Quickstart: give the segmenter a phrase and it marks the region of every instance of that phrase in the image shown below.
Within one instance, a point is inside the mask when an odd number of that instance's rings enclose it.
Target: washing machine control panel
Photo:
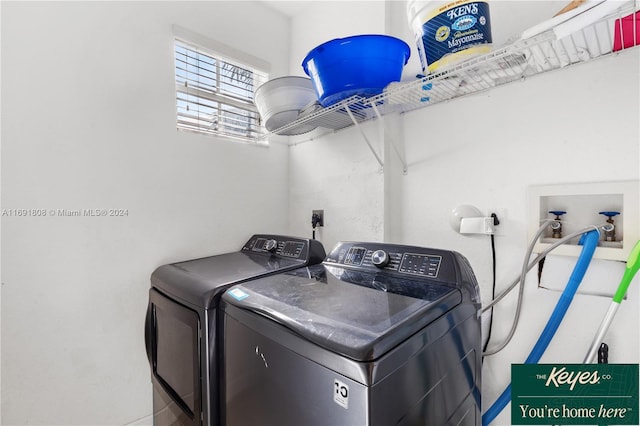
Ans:
[[[365,270],[386,271],[433,279],[442,278],[446,280],[450,279],[452,265],[442,267],[448,263],[453,261],[452,257],[447,255],[447,251],[409,246],[377,243],[339,243],[327,257],[325,263],[341,265]]]
[[[242,251],[254,253],[258,253],[268,255],[274,255],[286,258],[303,259],[307,256],[308,250],[308,244],[307,240],[273,235],[255,235],[243,246]]]
[[[434,278],[438,277],[438,272],[443,257],[436,255],[431,255],[408,253],[404,253],[398,269],[399,272],[422,275]]]
[[[355,246],[357,247],[352,247],[348,250],[344,259],[344,264],[347,265],[362,265],[362,264],[367,253],[367,248],[359,247]]]

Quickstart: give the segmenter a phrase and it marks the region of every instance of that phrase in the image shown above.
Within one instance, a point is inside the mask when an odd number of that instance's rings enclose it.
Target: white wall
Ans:
[[[346,37],[359,34],[370,34],[384,33],[385,17],[385,3],[381,1],[307,1],[303,10],[297,14],[291,22],[291,53],[289,62],[291,75],[305,75],[301,63],[309,51],[321,44],[332,39]]]
[[[317,191],[332,207],[331,217],[351,217],[368,200],[376,200],[370,205],[382,205],[382,211],[360,211],[359,220],[328,225],[323,231],[329,248],[336,239],[383,240],[456,250],[468,257],[480,282],[483,299],[489,301],[491,292],[491,255],[489,238],[481,236],[460,236],[449,227],[450,210],[461,204],[473,204],[488,213],[495,208],[505,212],[496,241],[498,292],[518,276],[527,244],[527,186],[544,184],[636,180],[640,178],[640,111],[639,96],[640,52],[637,48],[608,58],[540,76],[483,93],[394,117],[385,117],[390,133],[405,152],[409,168],[403,176],[397,160],[385,138],[385,177],[357,193],[332,186],[330,195],[318,183],[307,196],[295,181],[331,182],[340,174],[339,167],[343,167],[351,182],[365,182],[377,165],[356,131],[350,129],[291,148],[291,175],[290,209],[292,215],[309,216],[309,208],[322,208],[321,203],[311,204]],[[560,293],[536,288],[535,270],[528,277],[522,319],[513,341],[501,354],[485,359],[483,381],[483,401],[486,410],[509,382],[510,364],[523,362],[542,330]],[[542,362],[581,362],[611,299],[578,295]],[[611,347],[610,362],[636,363],[640,361],[638,331],[639,292],[636,278],[607,338]],[[502,44],[513,34],[560,10],[566,2],[497,2],[493,23],[496,44]],[[514,297],[510,296],[496,311],[492,342],[499,343],[507,333],[514,310]],[[386,33],[399,36],[412,45],[407,29],[399,28],[402,2],[391,2],[385,17]],[[291,39],[306,39],[305,25],[311,18],[295,17]],[[616,286],[621,276],[619,263],[605,265]],[[353,227],[368,222],[383,223],[374,234]],[[493,424],[509,425],[509,408]],[[292,232],[301,232],[301,221],[292,220]],[[361,11],[379,5],[374,1],[361,3]],[[377,143],[375,126],[368,123],[369,134]],[[370,159],[366,167],[360,160],[368,155]]]
[[[303,141],[291,147],[289,167],[290,234],[311,236],[311,214],[313,209],[324,209],[325,226],[317,230],[316,236],[324,245],[328,252],[340,240],[359,240],[382,241],[384,232],[383,206],[384,190],[384,178],[380,166],[355,127],[311,141],[307,135],[291,139]],[[356,1],[324,1],[320,2],[308,2],[308,6],[292,20],[290,73],[294,75],[305,75],[300,64],[310,50],[331,39],[360,34],[385,33],[385,3],[381,1],[368,2]],[[377,127],[373,125],[363,128],[379,153],[383,148],[378,133]]]
[[[497,240],[499,288],[518,274],[527,241],[526,188],[533,184],[639,179],[639,50],[400,116],[384,120],[407,154],[409,173],[402,176],[387,139],[380,136],[376,123],[368,123],[363,129],[386,160],[384,175],[356,129],[351,128],[286,148],[277,144],[267,149],[220,141],[175,131],[171,25],[177,24],[272,62],[272,75],[301,74],[300,61],[315,45],[336,37],[362,33],[385,33],[399,36],[413,45],[402,22],[403,2],[360,1],[356,2],[312,2],[291,21],[252,2],[89,2],[1,3],[2,21],[2,208],[82,209],[87,208],[127,208],[130,214],[124,218],[2,217],[2,424],[124,424],[151,413],[151,388],[143,344],[142,327],[151,270],[162,263],[234,250],[252,233],[264,231],[309,235],[311,209],[325,209],[326,226],[317,233],[328,250],[339,240],[383,240],[459,250],[470,259],[487,300],[491,281],[488,237],[461,237],[448,228],[448,214],[458,204],[471,203],[484,210],[499,208],[506,211]],[[526,356],[558,294],[528,285],[520,329],[507,351],[485,361],[482,393],[488,406],[508,381],[508,365]],[[548,362],[581,361],[607,300],[579,295],[549,351]],[[638,332],[624,328],[638,322],[638,288],[633,286],[615,321],[628,335],[612,334],[611,362],[638,362]],[[495,12],[493,26],[502,39],[511,31],[497,25],[501,15],[536,22],[540,12],[500,3],[513,11]],[[496,313],[495,340],[505,335],[514,306],[511,298]],[[563,165],[554,166],[547,151],[559,152]],[[560,1],[544,6],[555,12],[566,2]],[[509,424],[503,415],[496,424]],[[464,118],[453,126],[452,117]]]
[[[330,135],[323,138],[290,147],[290,180],[289,184],[290,216],[290,234],[311,236],[311,210],[324,209],[324,227],[317,228],[316,238],[322,242],[328,252],[339,241],[382,241],[384,230],[383,200],[384,196],[384,177],[381,168],[355,129],[349,128],[339,135]]]
[[[555,183],[600,182],[638,179],[640,167],[638,146],[640,109],[637,100],[640,51],[635,50],[588,64],[532,78],[524,82],[501,87],[487,93],[443,104],[405,115],[405,140],[409,171],[403,183],[402,233],[399,239],[404,242],[439,246],[459,251],[468,257],[480,282],[484,300],[490,300],[491,262],[488,237],[462,236],[451,231],[448,222],[451,210],[461,204],[473,204],[487,213],[494,209],[505,209],[500,234],[496,239],[498,289],[506,287],[519,273],[527,242],[528,217],[526,191],[528,186]],[[529,275],[529,287],[517,337],[504,353],[486,359],[483,381],[483,402],[489,405],[508,383],[510,362],[522,362],[530,352],[559,294],[535,288],[537,269]],[[611,299],[582,296],[577,298],[544,360],[551,362],[581,362]],[[609,335],[611,350],[610,362],[638,363],[638,331],[628,325],[638,323],[638,290],[632,287],[628,303],[624,304],[616,321],[621,327]],[[507,333],[513,313],[514,298],[509,298],[496,312],[493,339],[498,344]],[[611,264],[611,282],[617,284],[622,275]],[[508,424],[508,409],[502,417],[495,424]]]
[[[287,232],[288,202],[288,150],[282,146],[262,148],[176,131],[172,24],[176,24],[271,62],[273,75],[287,74],[289,21],[273,10],[251,2],[2,2],[2,209],[128,209],[127,217],[2,217],[2,424],[125,424],[152,413],[150,376],[143,343],[143,322],[151,271],[163,263],[235,250],[254,232]]]

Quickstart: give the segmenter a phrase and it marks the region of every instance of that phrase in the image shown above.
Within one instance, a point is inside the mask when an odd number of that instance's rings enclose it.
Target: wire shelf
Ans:
[[[308,126],[336,130],[354,125],[395,112],[402,113],[426,107],[456,98],[487,90],[535,75],[610,55],[615,52],[638,46],[640,40],[640,0],[606,0],[586,8],[576,9],[572,12],[557,16],[524,32],[518,40],[484,55],[469,59],[443,71],[432,73],[414,81],[389,84],[382,94],[367,98],[355,96],[323,109],[318,103],[311,111],[306,110],[294,121],[263,136],[284,134],[302,126]]]

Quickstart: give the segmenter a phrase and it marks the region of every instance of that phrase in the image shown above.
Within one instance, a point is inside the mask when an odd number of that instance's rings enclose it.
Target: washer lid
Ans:
[[[421,329],[461,303],[462,299],[460,291],[455,287],[425,280],[408,279],[391,275],[357,271],[325,265],[317,265],[233,286],[223,296],[225,302],[257,313],[278,322],[303,337],[331,351],[359,361],[369,361],[377,359]]]

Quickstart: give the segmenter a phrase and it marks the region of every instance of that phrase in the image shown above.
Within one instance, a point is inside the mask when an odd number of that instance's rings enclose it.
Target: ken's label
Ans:
[[[344,383],[339,380],[335,379],[334,382],[334,402],[346,409],[348,409],[349,393],[349,389],[348,385]]]
[[[424,23],[422,29],[422,39],[428,65],[434,64],[445,56],[459,52],[475,45],[492,43],[489,9],[488,3],[484,2],[455,1],[442,8],[442,12],[431,18]]]

